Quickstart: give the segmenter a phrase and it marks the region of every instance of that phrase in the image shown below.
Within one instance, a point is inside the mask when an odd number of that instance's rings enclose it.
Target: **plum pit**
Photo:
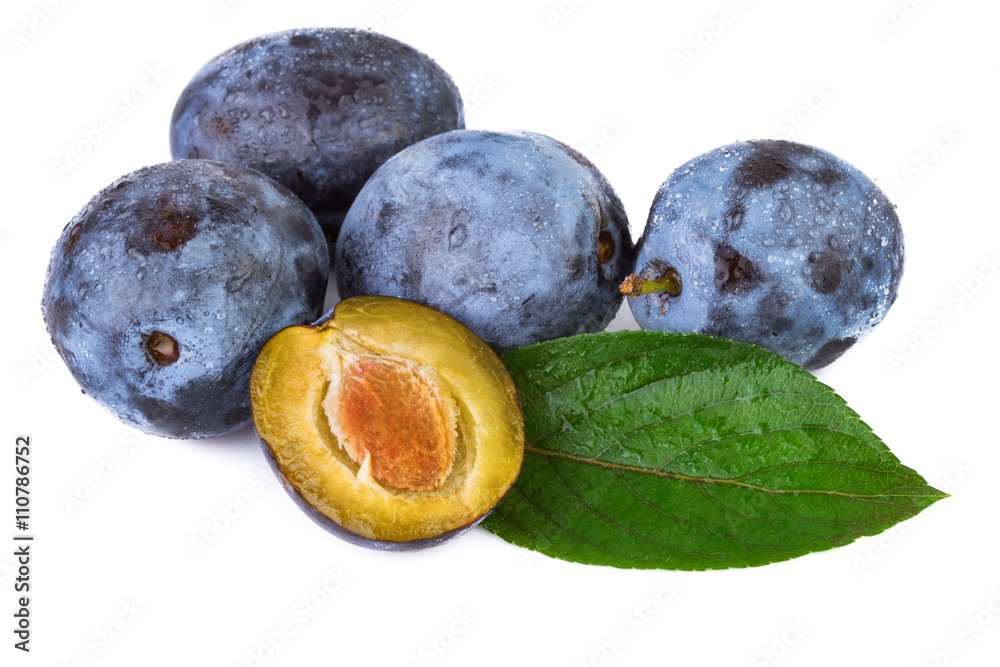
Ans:
[[[324,405],[333,433],[349,457],[359,465],[358,480],[364,482],[372,479],[390,488],[432,492],[443,484],[453,467],[457,443],[457,406],[449,391],[433,370],[398,358],[380,358],[345,354],[340,359],[339,369],[335,367]]]

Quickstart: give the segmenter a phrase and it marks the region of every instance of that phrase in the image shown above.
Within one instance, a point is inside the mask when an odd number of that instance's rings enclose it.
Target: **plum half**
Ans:
[[[376,549],[399,550],[431,546],[461,534],[481,521],[504,496],[520,472],[524,451],[524,424],[515,384],[501,360],[482,340],[453,318],[425,306],[391,297],[365,296],[344,300],[314,326],[293,326],[280,331],[263,347],[251,375],[252,418],[271,466],[290,495],[315,522],[352,543]]]

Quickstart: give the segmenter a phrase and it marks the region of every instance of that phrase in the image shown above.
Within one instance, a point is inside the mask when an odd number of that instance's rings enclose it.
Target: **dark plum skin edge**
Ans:
[[[488,511],[471,523],[433,537],[399,542],[367,538],[352,531],[324,515],[301,496],[295,487],[282,472],[274,455],[266,441],[258,436],[268,465],[277,477],[281,485],[299,508],[316,524],[345,541],[357,546],[380,551],[412,551],[437,546],[467,532],[483,521],[493,510]]]

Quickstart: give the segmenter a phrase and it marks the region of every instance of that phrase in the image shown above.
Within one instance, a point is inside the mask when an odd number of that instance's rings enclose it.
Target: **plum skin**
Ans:
[[[759,140],[730,144],[696,157],[674,171],[657,192],[636,251],[635,273],[655,278],[668,267],[680,274],[680,296],[659,292],[630,298],[630,307],[641,328],[668,331],[689,331],[755,343],[811,371],[831,363],[879,324],[896,298],[904,261],[903,234],[894,208],[876,184],[850,164],[823,150],[789,141]]]
[[[390,297],[364,296],[344,300],[312,326],[293,326],[280,331],[263,348],[254,367],[251,384],[254,424],[269,465],[296,504],[318,525],[352,544],[376,550],[405,551],[439,545],[470,530],[481,522],[509,491],[521,469],[524,453],[524,423],[516,388],[505,366],[486,344],[454,319],[423,305]],[[348,458],[346,444],[339,441],[331,415],[321,405],[335,388],[322,361],[332,349],[339,360],[350,354],[374,355],[378,358],[418,364],[435,369],[459,407],[456,464],[441,487],[425,491],[413,491],[362,475],[355,458]]]
[[[265,439],[258,437],[268,465],[296,506],[305,513],[308,518],[323,529],[345,541],[356,546],[379,551],[403,552],[425,549],[441,545],[468,532],[488,517],[492,509],[483,514],[468,524],[440,534],[436,536],[406,541],[377,540],[362,536],[328,517],[302,497],[294,485],[282,470]]]
[[[534,342],[604,329],[617,312],[622,299],[617,287],[631,267],[633,246],[624,207],[608,182],[592,163],[575,150],[547,136],[528,132],[506,133],[472,130],[460,130],[437,135],[405,149],[384,164],[364,187],[346,216],[337,244],[338,286],[342,297],[369,294],[393,296],[429,305],[461,321],[500,354]]]
[[[311,208],[330,239],[335,239],[340,222],[363,184],[386,159],[409,145],[434,134],[465,127],[462,99],[450,76],[427,56],[409,46],[379,33],[345,28],[309,28],[268,34],[246,41],[217,56],[196,73],[176,103],[170,129],[171,154],[175,158],[201,158],[241,164],[263,172],[292,190]]]
[[[313,320],[321,312],[330,263],[322,231],[309,210],[291,192],[261,174],[239,166],[200,160],[181,160],[140,169],[122,177],[97,194],[67,225],[53,250],[45,282],[42,309],[47,328],[58,353],[82,389],[121,420],[145,432],[172,438],[201,438],[224,434],[246,426],[250,420],[249,376],[255,356],[266,340],[280,328]]]

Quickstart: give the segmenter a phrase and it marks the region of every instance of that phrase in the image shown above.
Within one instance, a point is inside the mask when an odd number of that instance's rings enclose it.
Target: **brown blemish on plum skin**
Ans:
[[[727,244],[721,244],[715,251],[716,266],[715,284],[718,289],[737,293],[750,286],[754,276],[754,268],[751,261]]]
[[[178,342],[171,335],[158,331],[154,331],[146,337],[145,348],[147,353],[154,363],[161,367],[170,366],[179,359],[180,349]]]
[[[779,182],[795,170],[791,160],[792,156],[807,156],[811,149],[796,143],[783,140],[760,140],[750,142],[752,152],[735,167],[734,176],[736,184],[741,187],[751,189],[760,189]]]
[[[74,250],[80,239],[81,224],[76,222],[70,230],[68,235],[68,239],[64,248],[64,253],[63,251],[64,258],[68,258]]]
[[[318,41],[316,37],[306,34],[295,34],[290,37],[288,41],[291,46],[299,48],[313,48],[318,45]]]
[[[815,291],[821,294],[827,295],[835,292],[840,285],[842,278],[843,268],[839,254],[835,251],[821,251],[809,253],[808,261],[812,269],[808,282]]]
[[[756,152],[738,166],[735,176],[737,181],[740,186],[748,188],[762,188],[775,183],[786,177],[792,169],[787,162],[770,150]]]
[[[607,264],[614,257],[616,249],[616,244],[613,234],[606,229],[609,225],[609,221],[601,203],[600,197],[596,197],[596,201],[599,214],[598,256],[600,264]]]
[[[606,265],[614,256],[616,247],[613,235],[608,230],[603,230],[599,233],[598,246],[599,262]]]
[[[128,247],[144,254],[166,253],[181,249],[197,232],[196,224],[202,217],[199,213],[177,205],[168,194],[159,198],[156,204],[136,214],[136,226],[128,241]]]
[[[235,132],[238,122],[235,118],[216,115],[210,119],[206,129],[206,134],[213,135],[223,138],[230,138]]]
[[[824,186],[831,187],[840,183],[843,179],[842,173],[833,168],[827,166],[816,172],[810,172],[809,176],[817,183]]]
[[[153,230],[152,241],[163,251],[172,251],[184,245],[195,233],[195,222],[192,217],[174,209],[167,209],[161,214],[159,227]]]

